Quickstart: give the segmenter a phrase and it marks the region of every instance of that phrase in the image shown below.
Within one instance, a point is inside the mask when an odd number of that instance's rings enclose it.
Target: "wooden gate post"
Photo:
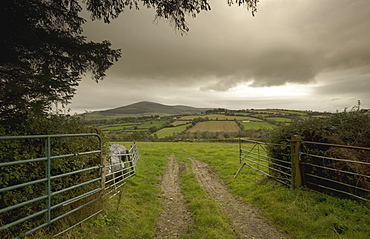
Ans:
[[[294,189],[299,187],[302,186],[302,175],[301,175],[299,155],[301,151],[301,139],[299,135],[293,135],[291,138],[291,167],[292,171],[291,188]]]

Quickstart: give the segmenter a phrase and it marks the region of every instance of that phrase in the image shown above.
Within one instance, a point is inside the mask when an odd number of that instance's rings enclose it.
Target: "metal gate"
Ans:
[[[74,214],[74,224],[65,230],[56,234],[56,236],[98,213],[103,209],[96,206],[91,211],[91,206],[101,198],[104,186],[102,152],[102,140],[98,134],[66,134],[64,135],[12,136],[0,137],[0,149],[1,153],[0,166],[0,238],[10,238],[28,235],[61,219],[75,212],[84,210],[90,204],[89,210],[85,210],[83,219]]]
[[[288,161],[281,159],[269,157],[267,154],[267,147],[273,144],[252,140],[240,139],[239,143],[240,159],[241,167],[235,175],[236,178],[244,166],[247,166],[263,174],[280,182],[281,183],[289,186],[291,184],[292,176],[292,169],[290,161]],[[275,144],[272,145],[279,147],[281,145]]]
[[[112,197],[116,195],[121,192],[120,189],[125,183],[125,180],[135,175],[135,168],[137,160],[139,155],[137,145],[133,144],[129,150],[124,150],[124,152],[111,152],[109,157],[117,157],[120,161],[112,162],[107,162],[105,168],[106,166],[106,172],[105,191],[104,195],[107,196]]]
[[[304,141],[297,135],[293,135],[290,141],[283,142],[282,144],[273,144],[251,140],[240,139],[240,163],[242,164],[235,176],[237,176],[245,165],[261,173],[293,188],[296,188],[304,185],[309,188],[320,192],[324,192],[336,196],[353,199],[359,199],[365,201],[370,201],[370,148],[317,142]],[[270,147],[270,152],[275,150],[275,154],[280,158],[272,158],[267,155],[267,147]]]

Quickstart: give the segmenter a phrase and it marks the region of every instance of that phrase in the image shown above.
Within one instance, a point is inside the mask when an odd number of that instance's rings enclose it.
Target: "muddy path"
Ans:
[[[238,201],[233,195],[229,193],[225,185],[220,180],[216,172],[207,164],[198,160],[191,159],[191,168],[199,184],[218,204],[222,212],[230,218],[234,226],[241,238],[272,239],[289,238],[277,230],[267,219],[263,218],[257,208],[245,203]],[[162,179],[161,185],[164,209],[158,220],[155,230],[155,238],[182,238],[186,233],[187,228],[193,223],[191,213],[187,209],[180,186],[180,167],[186,167],[178,164],[174,155],[170,155],[167,167]]]
[[[192,169],[196,176],[199,185],[219,204],[222,211],[225,214],[231,219],[235,227],[241,235],[241,238],[254,238],[273,239],[288,238],[280,232],[270,223],[260,215],[258,208],[252,206],[252,205],[241,202],[235,199],[233,195],[229,193],[225,185],[220,181],[218,176],[214,170],[210,168],[208,164],[202,162],[191,158],[192,165]]]
[[[174,155],[171,155],[169,158],[165,173],[162,179],[161,185],[164,209],[157,222],[155,230],[155,238],[181,238],[185,233],[189,224],[192,223],[191,214],[187,209],[184,201],[184,197],[180,190],[180,181],[179,175],[180,167],[176,160]]]

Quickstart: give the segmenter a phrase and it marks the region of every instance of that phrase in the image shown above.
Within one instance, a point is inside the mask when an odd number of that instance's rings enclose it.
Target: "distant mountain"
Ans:
[[[108,115],[131,114],[146,114],[150,113],[159,114],[172,114],[176,115],[187,114],[203,113],[207,110],[209,110],[212,108],[196,108],[188,106],[181,105],[171,106],[161,104],[152,102],[142,101],[144,102],[140,102],[112,109],[101,111],[91,112],[96,113],[103,115]]]

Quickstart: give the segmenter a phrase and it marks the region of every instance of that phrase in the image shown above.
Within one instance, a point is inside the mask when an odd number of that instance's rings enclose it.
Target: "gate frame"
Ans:
[[[67,134],[45,135],[12,136],[0,136],[0,140],[11,140],[34,139],[44,139],[46,152],[44,157],[33,159],[20,160],[0,163],[0,167],[23,164],[33,162],[45,161],[45,178],[33,181],[2,188],[0,188],[0,192],[4,192],[38,183],[45,182],[45,193],[43,196],[0,209],[0,213],[6,212],[31,203],[42,200],[46,200],[46,208],[33,214],[4,225],[0,227],[0,231],[4,230],[40,215],[44,214],[46,219],[44,223],[21,234],[26,236],[44,227],[48,226],[52,223],[70,214],[79,210],[88,205],[101,199],[104,191],[105,171],[103,158],[102,155],[102,140],[99,134],[93,133],[83,133],[81,134]],[[74,153],[63,155],[51,156],[51,138],[66,138],[68,137],[96,137],[98,140],[98,150]],[[53,176],[51,176],[51,160],[54,159],[67,158],[82,155],[89,155],[92,154],[99,154],[100,164],[92,167]],[[96,178],[61,190],[56,192],[52,192],[51,185],[51,180],[62,177],[98,169],[100,175]],[[53,195],[95,182],[100,181],[100,186],[97,188],[81,195],[69,199],[56,205],[51,206],[51,199]],[[99,193],[97,197],[55,218],[51,218],[51,211],[63,205],[68,204],[94,194]],[[65,232],[102,211],[101,209],[81,221],[54,236],[57,236]]]

